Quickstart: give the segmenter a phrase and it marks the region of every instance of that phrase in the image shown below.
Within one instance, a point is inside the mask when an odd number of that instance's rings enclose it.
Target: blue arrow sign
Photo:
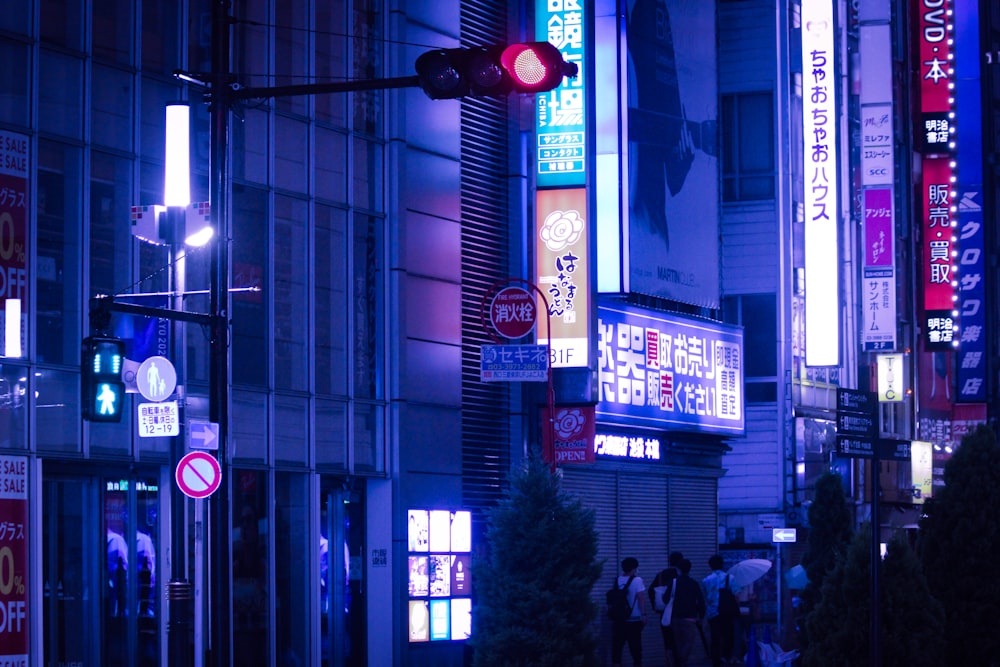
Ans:
[[[219,427],[218,423],[205,421],[189,420],[189,430],[190,446],[195,449],[218,450],[218,431]]]

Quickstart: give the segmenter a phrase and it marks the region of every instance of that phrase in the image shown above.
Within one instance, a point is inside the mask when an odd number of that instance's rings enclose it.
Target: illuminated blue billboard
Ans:
[[[599,421],[652,428],[732,435],[742,435],[744,431],[743,332],[737,327],[617,304],[612,306],[598,304],[599,401],[596,412]]]

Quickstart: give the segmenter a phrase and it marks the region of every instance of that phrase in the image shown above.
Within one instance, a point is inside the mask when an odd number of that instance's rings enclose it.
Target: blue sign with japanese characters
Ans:
[[[742,330],[738,327],[624,306],[598,306],[599,401],[596,412],[600,421],[665,429],[740,435],[744,432],[743,345]]]

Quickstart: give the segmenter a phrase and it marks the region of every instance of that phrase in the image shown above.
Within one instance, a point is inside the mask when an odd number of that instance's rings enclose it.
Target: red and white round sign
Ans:
[[[192,451],[181,458],[177,465],[175,472],[175,480],[180,490],[186,495],[192,498],[199,499],[205,498],[213,494],[219,487],[221,483],[221,469],[217,460],[212,454],[201,451]]]
[[[521,338],[530,332],[535,326],[537,312],[534,298],[528,291],[520,287],[510,286],[499,291],[493,298],[490,308],[490,321],[499,334],[511,339]]]

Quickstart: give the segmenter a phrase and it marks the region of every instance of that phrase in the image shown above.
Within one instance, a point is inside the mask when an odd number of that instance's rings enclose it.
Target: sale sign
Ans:
[[[28,556],[28,478],[26,457],[1,455],[0,460],[0,665],[26,665],[28,657],[28,601],[27,584]]]
[[[28,187],[29,167],[29,141],[26,135],[0,130],[0,354],[7,356],[21,356],[23,332],[22,319],[26,311],[27,287],[28,228],[27,224],[29,203]]]

